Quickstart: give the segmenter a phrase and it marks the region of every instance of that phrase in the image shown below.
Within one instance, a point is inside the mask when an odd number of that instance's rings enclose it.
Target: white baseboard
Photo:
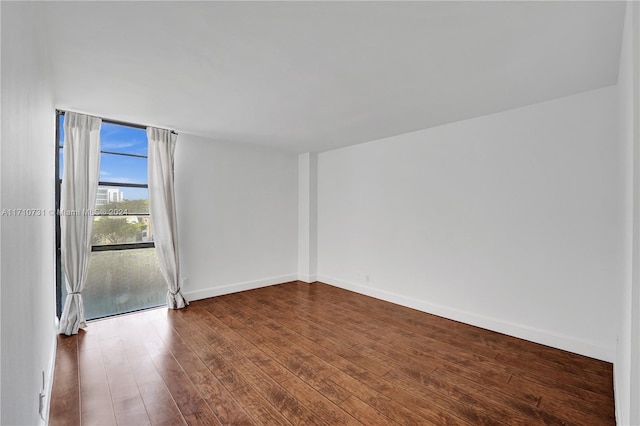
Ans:
[[[298,280],[301,281],[308,283],[312,283],[317,281],[318,280],[318,276],[316,275],[306,275],[298,274]]]
[[[546,330],[539,329],[461,310],[441,305],[387,291],[326,276],[318,275],[318,281],[341,288],[407,307],[446,318],[537,343],[601,360],[611,362],[615,361],[615,349],[601,346],[596,344]]]
[[[621,385],[620,381],[617,379],[619,374],[616,367],[619,363],[615,362],[613,368],[614,373],[613,376],[614,400],[615,402],[615,413],[616,423],[621,425],[625,424],[625,420],[623,419],[622,410],[622,403],[621,398],[622,400],[623,391],[620,389]]]
[[[54,317],[53,337],[52,348],[48,365],[48,369],[46,373],[45,383],[46,387],[45,392],[45,405],[43,409],[45,419],[40,419],[40,425],[47,425],[49,420],[49,414],[50,410],[54,376],[55,370],[55,364],[57,352],[57,340],[59,320],[56,315]]]
[[[198,300],[243,291],[289,282],[298,280],[298,273],[273,277],[237,283],[229,284],[211,288],[201,290],[189,291],[183,291],[183,296],[189,301]]]

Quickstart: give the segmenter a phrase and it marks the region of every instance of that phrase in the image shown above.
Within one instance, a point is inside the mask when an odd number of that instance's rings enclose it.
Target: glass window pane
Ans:
[[[108,154],[102,153],[100,161],[100,181],[118,183],[128,183],[147,184],[147,158],[131,157],[114,154]]]
[[[96,198],[96,215],[114,215],[114,216],[126,214],[149,214],[148,188],[142,188],[114,187],[104,186],[99,186]]]
[[[59,151],[59,179],[62,179],[63,173],[63,158],[64,160],[63,154],[63,150],[62,147]]]
[[[62,114],[58,116],[58,124],[59,138],[58,142],[60,146],[63,146],[64,142],[64,114],[63,116]]]
[[[147,144],[146,130],[103,122],[101,128],[101,157],[100,180],[114,185],[101,185],[98,189],[93,225],[92,244],[105,246],[153,241],[152,224],[149,215],[148,189],[120,186],[116,184],[147,184]],[[83,294],[87,319],[92,319],[164,305],[166,296],[166,285],[158,266],[154,248],[118,250],[122,247],[114,247],[112,251],[92,252],[88,280]],[[58,117],[59,146],[64,145],[64,115]],[[62,299],[61,304],[67,298],[62,265],[57,265],[62,274],[60,278]],[[63,174],[64,153],[62,147],[59,154],[60,178]]]
[[[105,151],[139,155],[147,156],[148,148],[146,130],[125,126],[103,122],[101,128],[101,150]]]
[[[98,252],[92,252],[86,285],[83,294],[85,313],[87,319],[93,319],[164,305],[166,301],[167,286],[158,265],[157,257],[154,248]]]
[[[141,216],[95,216],[92,229],[92,245],[104,245],[121,244],[143,242],[148,242],[153,240],[151,219],[150,216],[139,215]]]

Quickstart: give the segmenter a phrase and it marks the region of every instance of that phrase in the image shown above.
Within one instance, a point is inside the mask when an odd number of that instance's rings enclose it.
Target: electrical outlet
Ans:
[[[46,386],[45,379],[45,371],[42,371],[42,385],[41,389],[39,393],[39,400],[38,404],[39,408],[39,414],[42,420],[46,422],[45,413],[44,413],[46,398],[45,390]]]
[[[44,392],[40,392],[39,397],[39,414],[41,418],[41,419],[46,421],[44,413],[45,404],[45,400],[46,394],[45,396]]]

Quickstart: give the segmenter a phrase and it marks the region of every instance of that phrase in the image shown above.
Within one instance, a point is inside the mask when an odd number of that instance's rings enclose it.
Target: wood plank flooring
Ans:
[[[430,315],[319,283],[310,284],[295,282],[198,301],[183,310],[158,309],[94,322],[77,336],[59,336],[49,425],[273,425],[284,424],[324,425],[533,424],[601,425],[615,424],[611,364],[561,351]]]

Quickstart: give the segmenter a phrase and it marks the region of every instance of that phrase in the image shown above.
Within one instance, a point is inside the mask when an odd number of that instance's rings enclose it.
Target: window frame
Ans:
[[[55,144],[56,148],[55,161],[55,173],[56,183],[55,206],[56,210],[55,219],[56,234],[55,238],[56,242],[56,311],[58,318],[61,316],[63,307],[62,302],[62,276],[61,253],[61,232],[60,215],[56,212],[60,212],[62,178],[60,175],[60,150],[64,148],[60,140],[60,117],[65,115],[65,110],[56,110],[56,121]],[[113,251],[155,248],[155,241],[146,241],[143,242],[91,245],[91,252]],[[137,183],[112,182],[106,181],[99,181],[98,186],[118,188],[124,187],[133,188],[143,188],[148,190],[148,182],[143,184]],[[128,127],[139,129],[146,129],[146,126],[114,120],[101,118],[102,122],[105,123]],[[135,154],[113,152],[100,150],[100,154],[106,154],[148,159],[148,156]],[[147,213],[129,213],[118,216],[144,216],[151,217],[150,211]],[[111,216],[107,214],[94,214],[93,217]]]

